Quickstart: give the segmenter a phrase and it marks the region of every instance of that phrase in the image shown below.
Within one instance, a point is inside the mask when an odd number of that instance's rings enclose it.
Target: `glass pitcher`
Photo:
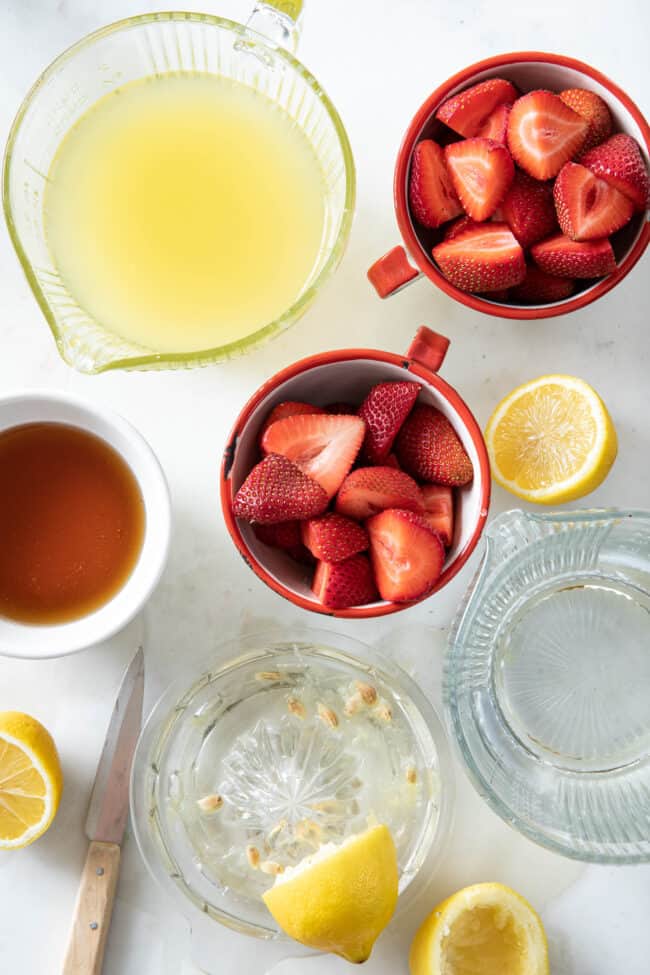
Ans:
[[[487,527],[485,557],[453,626],[445,667],[445,697],[448,718],[469,775],[478,791],[504,820],[543,846],[565,855],[588,861],[615,863],[650,861],[650,512],[611,509],[534,514],[517,510],[504,513]]]
[[[126,19],[94,32],[61,54],[42,74],[24,100],[11,129],[5,155],[3,179],[3,204],[10,235],[29,283],[65,361],[84,373],[96,373],[117,368],[162,368],[203,365],[247,352],[292,325],[302,314],[341,260],[350,231],[355,197],[355,171],[350,145],[339,115],[318,82],[286,48],[296,44],[303,0],[271,0],[257,3],[247,26],[207,14],[176,12],[148,14]],[[325,222],[319,253],[308,278],[294,303],[273,321],[262,323],[246,337],[222,346],[189,353],[164,353],[132,343],[110,332],[88,314],[69,291],[53,263],[44,234],[43,193],[51,161],[66,132],[99,98],[131,81],[155,75],[194,71],[219,75],[257,90],[283,109],[308,138],[323,172]]]

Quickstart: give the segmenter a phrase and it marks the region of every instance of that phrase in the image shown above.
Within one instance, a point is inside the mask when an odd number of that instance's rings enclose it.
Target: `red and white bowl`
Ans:
[[[438,139],[444,127],[435,117],[436,112],[448,98],[475,84],[493,77],[503,77],[512,82],[521,92],[542,88],[557,92],[576,87],[589,89],[602,97],[612,113],[615,131],[629,134],[639,143],[647,161],[650,154],[650,127],[638,107],[614,82],[589,65],[564,55],[536,52],[516,52],[492,57],[472,65],[453,76],[436,89],[421,106],[408,127],[397,157],[394,179],[394,201],[397,220],[404,244],[394,248],[377,261],[368,272],[381,297],[387,297],[422,275],[451,297],[474,310],[509,319],[537,319],[562,315],[588,305],[615,287],[632,269],[644,252],[650,239],[650,228],[647,214],[636,214],[628,225],[616,234],[612,240],[617,262],[617,271],[561,301],[540,305],[521,305],[495,301],[461,291],[449,282],[438,269],[431,255],[431,249],[442,237],[442,230],[432,231],[419,226],[411,216],[408,203],[408,183],[412,154],[416,144],[424,138]]]
[[[313,570],[297,563],[282,551],[265,545],[256,536],[251,525],[234,517],[232,508],[233,498],[253,466],[259,460],[258,435],[268,413],[278,403],[289,400],[304,401],[323,406],[332,401],[347,401],[360,404],[371,387],[379,382],[409,380],[421,383],[420,401],[435,406],[448,417],[470,457],[474,468],[474,479],[470,485],[457,490],[454,537],[441,575],[433,592],[439,591],[456,575],[474,550],[484,527],[490,501],[490,471],[487,451],[480,428],[470,409],[456,391],[437,374],[450,342],[445,338],[422,326],[418,331],[406,356],[373,349],[347,349],[330,351],[301,360],[274,375],[248,401],[237,418],[224,451],[220,480],[221,502],[226,525],[235,544],[248,565],[270,588],[300,608],[336,617],[360,619],[386,615],[414,605],[380,601],[362,606],[336,610],[323,606],[312,593],[310,586]]]

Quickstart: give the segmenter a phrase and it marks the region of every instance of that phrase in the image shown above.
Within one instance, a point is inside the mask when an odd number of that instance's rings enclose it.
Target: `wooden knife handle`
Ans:
[[[89,848],[80,884],[62,975],[101,975],[104,951],[110,923],[120,864],[120,847],[116,844],[92,841]]]

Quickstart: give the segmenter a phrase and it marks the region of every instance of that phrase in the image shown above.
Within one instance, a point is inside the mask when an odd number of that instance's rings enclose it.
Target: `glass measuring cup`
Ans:
[[[504,820],[543,846],[577,859],[607,863],[650,862],[650,704],[650,512],[613,510],[539,514],[510,510],[494,520],[485,533],[487,547],[485,557],[452,629],[445,669],[445,698],[448,718],[470,778],[481,795]]]
[[[210,364],[248,351],[292,325],[303,313],[341,260],[351,227],[355,195],[355,174],[351,148],[339,115],[318,82],[286,48],[296,44],[303,0],[277,0],[257,3],[247,26],[211,15],[176,12],[141,15],[112,24],[84,38],[59,56],[42,74],[24,100],[11,129],[4,158],[3,201],[8,228],[20,262],[64,360],[82,372],[95,373],[117,368],[166,368]],[[54,264],[44,235],[43,192],[52,159],[67,131],[99,98],[131,81],[162,74],[198,71],[217,75],[255,89],[285,111],[306,136],[320,164],[323,176],[324,227],[319,252],[311,271],[294,303],[273,321],[261,321],[252,333],[228,344],[192,352],[162,352],[129,342],[102,327],[71,294]]]

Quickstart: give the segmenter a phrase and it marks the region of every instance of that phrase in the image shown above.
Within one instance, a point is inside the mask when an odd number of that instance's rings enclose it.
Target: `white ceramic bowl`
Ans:
[[[165,477],[157,458],[144,438],[127,422],[116,414],[95,406],[76,396],[56,391],[28,392],[0,397],[0,432],[12,427],[32,422],[58,422],[84,429],[101,438],[117,451],[129,466],[139,485],[145,508],[144,540],[138,560],[129,578],[116,595],[94,612],[74,621],[55,625],[24,624],[0,617],[0,654],[13,657],[42,658],[61,656],[76,652],[105,640],[126,626],[144,605],[158,582],[166,563],[171,529],[171,513],[169,493]]]

